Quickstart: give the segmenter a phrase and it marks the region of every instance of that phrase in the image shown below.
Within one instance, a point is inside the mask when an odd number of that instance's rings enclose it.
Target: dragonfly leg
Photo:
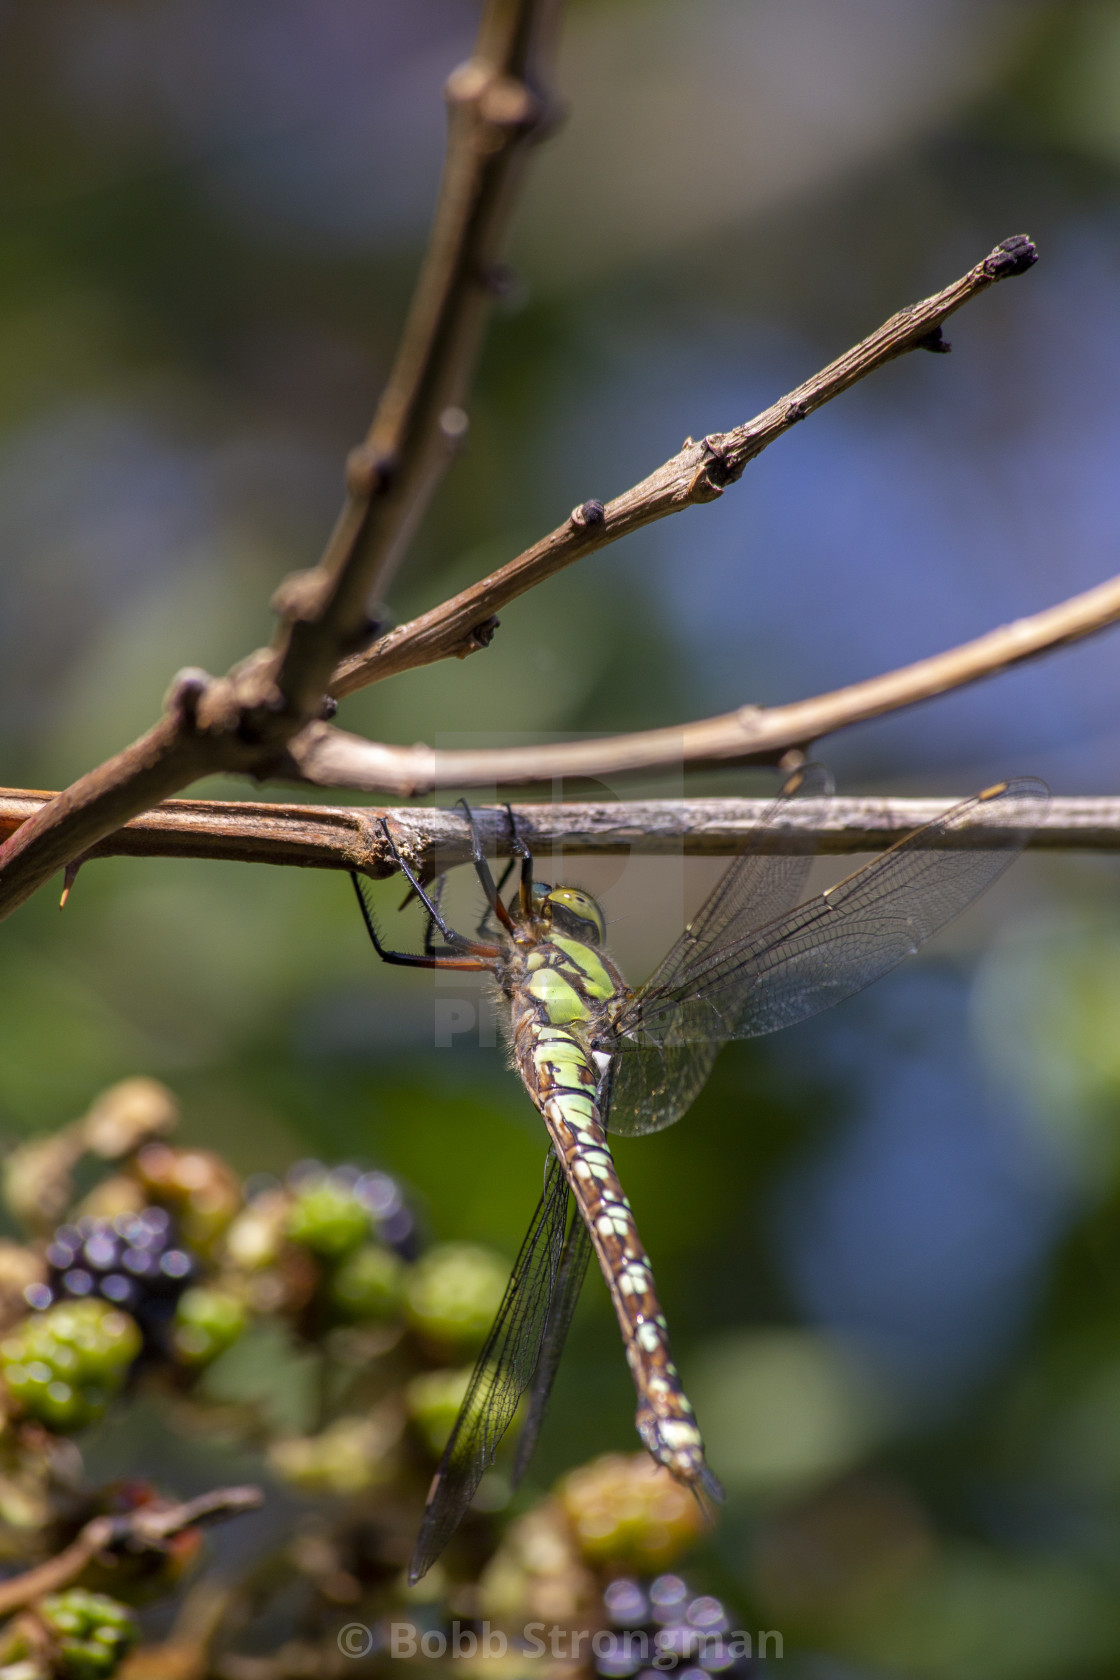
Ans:
[[[487,907],[476,929],[476,934],[481,937],[492,932],[491,922],[494,912],[488,903]],[[516,859],[511,857],[497,882],[496,889],[498,896],[502,894],[516,865]]]
[[[462,805],[468,821],[472,844],[472,863],[487,901],[489,912],[496,916],[502,927],[508,932],[514,932],[514,923],[509,911],[500,896],[500,892],[483,851],[481,838],[474,815],[466,799],[462,798],[457,803]]]
[[[482,948],[477,948],[473,942],[449,927],[442,915],[438,901],[430,896],[414,872],[401,855],[386,821],[383,817],[380,825],[390,853],[408,882],[412,891],[419,900],[429,917],[429,940],[431,935],[431,924],[435,925],[447,944],[457,950],[482,955]],[[497,954],[494,947],[485,947],[485,955]]]
[[[530,920],[532,916],[532,893],[534,866],[532,852],[518,831],[516,819],[511,805],[507,801],[505,808],[509,819],[511,835],[511,867],[514,858],[521,858],[521,872],[519,886],[519,906],[523,919]]]
[[[423,950],[425,955],[435,955],[434,938],[437,927],[435,920],[429,915],[427,919],[424,939]],[[442,897],[447,877],[441,875],[432,890],[431,897],[437,908],[442,908]]]
[[[472,943],[457,935],[453,951],[459,954],[433,952],[429,947],[431,923],[423,954],[397,951],[385,946],[381,940],[359,876],[351,870],[350,877],[354,886],[367,932],[381,960],[391,964],[417,967],[493,971],[502,954],[499,947]]]

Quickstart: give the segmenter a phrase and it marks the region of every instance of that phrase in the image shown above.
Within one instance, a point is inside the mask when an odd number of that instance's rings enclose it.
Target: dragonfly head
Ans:
[[[588,894],[577,888],[564,886],[553,887],[539,880],[533,884],[533,903],[536,914],[543,922],[583,942],[598,945],[604,943],[606,931],[605,918],[597,902]]]

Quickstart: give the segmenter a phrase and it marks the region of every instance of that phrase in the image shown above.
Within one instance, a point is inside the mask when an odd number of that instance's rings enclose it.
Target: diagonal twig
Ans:
[[[329,685],[338,698],[386,677],[450,656],[463,657],[488,644],[495,628],[495,616],[506,604],[580,558],[652,522],[690,506],[716,500],[762,450],[810,413],[895,357],[915,348],[948,351],[939,329],[953,312],[1000,280],[1024,272],[1037,260],[1035,246],[1023,235],[1004,240],[986,258],[937,294],[899,311],[872,334],[749,422],[698,442],[688,439],[680,451],[639,483],[607,503],[586,501],[560,526],[492,574],[340,663]]]
[[[291,745],[292,771],[301,778],[320,785],[411,797],[438,789],[527,785],[558,778],[594,778],[661,769],[736,763],[774,763],[791,748],[801,748],[839,729],[940,695],[1092,634],[1120,620],[1120,579],[1119,575],[1083,593],[947,651],[859,683],[790,704],[768,708],[748,705],[714,718],[657,729],[555,744],[443,752],[424,745],[405,748],[367,741],[322,723],[308,727]]]
[[[940,694],[1097,631],[1120,619],[1119,576],[1083,594],[927,660],[829,694],[777,708],[744,708],[720,718],[670,729],[549,746],[460,753],[377,745],[320,724],[304,731],[293,746],[306,757],[288,765],[291,777],[406,796],[445,786],[495,786],[499,781],[532,783],[546,777],[596,776],[689,763],[774,760],[785,752],[846,725]],[[376,832],[377,811],[245,802],[175,800],[121,827],[135,809],[125,802],[117,825],[107,824],[57,860],[116,854],[198,856],[320,867],[358,868],[374,875],[386,872],[383,848]],[[0,794],[0,856],[13,849],[66,796],[4,790]],[[1096,839],[1080,817],[1078,832],[1053,844],[1110,847],[1107,820]],[[435,830],[438,814],[423,812],[416,831]],[[722,836],[697,841],[695,850],[722,850]],[[63,825],[46,833],[71,839]],[[680,805],[684,823],[695,802]]]
[[[168,1540],[192,1526],[223,1520],[259,1508],[264,1498],[256,1487],[233,1487],[216,1490],[179,1504],[143,1506],[122,1515],[101,1515],[90,1520],[62,1552],[16,1577],[0,1582],[0,1618],[9,1616],[48,1593],[58,1592],[73,1583],[100,1554],[128,1547],[133,1549],[160,1548]]]

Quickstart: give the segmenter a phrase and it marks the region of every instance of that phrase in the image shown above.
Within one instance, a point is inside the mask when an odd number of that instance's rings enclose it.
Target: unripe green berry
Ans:
[[[396,1445],[399,1434],[399,1416],[394,1409],[391,1415],[383,1410],[368,1416],[339,1418],[318,1436],[283,1438],[272,1443],[268,1455],[273,1469],[287,1482],[311,1494],[351,1495],[387,1483],[397,1471]]]
[[[471,1244],[449,1243],[436,1246],[418,1261],[411,1271],[406,1291],[407,1312],[413,1327],[427,1339],[440,1346],[471,1353],[481,1347],[505,1291],[508,1266],[489,1250]]]
[[[0,1344],[0,1366],[7,1388],[24,1412],[60,1432],[80,1428],[102,1415],[110,1399],[121,1388],[127,1369],[140,1351],[142,1337],[133,1318],[99,1299],[61,1303],[26,1319]]]
[[[137,1632],[131,1613],[122,1604],[107,1596],[75,1587],[64,1592],[43,1597],[38,1608],[41,1619],[56,1643],[56,1672],[60,1680],[108,1680],[116,1673],[121,1661],[136,1640]]]
[[[446,1445],[464,1399],[473,1373],[471,1367],[438,1370],[421,1374],[412,1379],[405,1391],[406,1408],[411,1419],[434,1457],[438,1458]]]
[[[606,1454],[569,1473],[556,1489],[576,1543],[584,1558],[594,1565],[653,1573],[665,1568],[704,1531],[705,1514],[690,1489],[670,1477],[645,1454]]]
[[[186,1291],[178,1302],[172,1340],[176,1356],[183,1364],[200,1365],[209,1363],[233,1344],[240,1336],[247,1322],[247,1312],[244,1302],[231,1291],[207,1286],[196,1286]]]
[[[358,1247],[370,1235],[371,1217],[369,1210],[354,1194],[351,1188],[328,1177],[312,1181],[297,1191],[288,1216],[286,1232],[290,1240],[307,1248],[326,1261],[338,1261]]]
[[[349,1322],[391,1317],[400,1307],[404,1290],[405,1265],[393,1251],[378,1243],[365,1243],[341,1263],[329,1283],[329,1302],[338,1317]]]

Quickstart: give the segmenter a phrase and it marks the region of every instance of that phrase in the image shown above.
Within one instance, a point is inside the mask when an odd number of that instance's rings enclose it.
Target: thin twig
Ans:
[[[346,808],[175,799],[103,839],[88,856],[176,857],[356,871],[378,879],[397,872],[379,824],[386,817],[399,848],[428,875],[470,861],[470,842],[467,821],[459,810],[423,807]],[[559,848],[567,854],[613,854],[729,856],[757,842],[763,852],[780,853],[794,844],[791,831],[812,834],[822,855],[879,851],[944,813],[953,800],[864,797],[795,802],[782,821],[789,827],[759,830],[769,800],[716,798],[551,804],[520,804],[514,807],[519,832],[538,852]],[[1054,798],[1028,843],[1032,848],[1053,851],[1114,851],[1120,849],[1120,797]],[[487,849],[498,856],[510,855],[510,825],[504,807],[476,807],[475,815]],[[11,830],[37,810],[47,795],[0,789],[0,835]]]
[[[368,629],[367,610],[371,587],[384,594],[407,535],[418,520],[467,426],[461,405],[475,360],[485,312],[498,284],[498,265],[514,186],[528,145],[542,133],[550,114],[538,62],[541,47],[555,32],[559,0],[487,0],[472,57],[451,75],[445,88],[449,115],[447,157],[432,233],[394,366],[368,435],[347,462],[347,498],[318,568],[288,581],[275,600],[290,624],[275,679],[289,706],[308,713],[324,693],[340,647]]]
[[[283,621],[273,649],[257,651],[216,681],[200,670],[183,671],[171,686],[164,717],[138,741],[81,778],[0,848],[0,917],[6,916],[51,876],[125,821],[210,772],[268,776],[280,764],[291,737],[324,711],[326,681],[337,661],[369,634],[365,607],[376,572],[398,552],[407,525],[418,515],[465,420],[459,405],[475,356],[486,300],[494,289],[494,264],[525,145],[542,130],[548,105],[541,91],[541,58],[554,33],[560,0],[485,0],[474,55],[447,83],[450,114],[447,160],[436,217],[401,350],[368,438],[348,463],[348,500],[319,566],[286,581],[273,602]]]
[[[774,763],[791,748],[802,748],[835,731],[956,689],[1103,629],[1120,619],[1120,580],[1120,575],[1090,590],[947,651],[865,681],[790,704],[769,708],[748,705],[715,718],[622,735],[524,747],[438,751],[423,744],[406,748],[371,742],[324,724],[312,725],[291,744],[293,771],[305,781],[324,786],[413,797],[439,789],[525,786],[562,778],[602,778],[642,771],[733,763]]]
[[[352,655],[338,666],[330,683],[331,693],[340,697],[388,676],[450,656],[463,657],[488,644],[495,628],[495,615],[508,603],[578,559],[647,524],[693,505],[716,500],[762,450],[817,408],[902,353],[917,348],[948,351],[939,329],[951,314],[999,280],[1024,272],[1038,255],[1031,241],[1021,234],[1005,240],[971,270],[938,293],[895,314],[875,332],[749,422],[698,442],[688,439],[679,452],[639,483],[607,503],[586,501],[563,524],[507,564],[429,612],[393,630],[363,652]]]
[[[75,1581],[98,1555],[126,1548],[136,1549],[157,1548],[188,1528],[233,1517],[259,1507],[264,1497],[256,1487],[230,1487],[207,1493],[189,1501],[169,1506],[145,1505],[125,1514],[98,1516],[86,1524],[72,1543],[62,1552],[18,1576],[0,1583],[0,1618],[7,1617],[48,1593],[60,1591]]]

